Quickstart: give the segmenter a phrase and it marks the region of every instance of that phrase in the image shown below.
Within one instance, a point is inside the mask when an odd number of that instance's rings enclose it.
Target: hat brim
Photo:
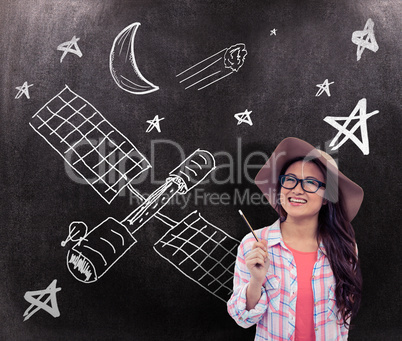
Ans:
[[[334,160],[328,154],[324,154],[310,144],[298,138],[290,137],[281,141],[268,160],[258,173],[255,179],[256,184],[274,209],[278,209],[276,204],[277,198],[276,187],[279,180],[279,174],[281,170],[287,162],[298,157],[303,157],[307,161],[311,159],[316,159],[322,162],[328,172],[332,173],[332,179],[335,179],[336,184],[343,194],[343,201],[342,205],[346,212],[348,221],[352,221],[358,212],[364,197],[364,193],[362,188],[339,171]],[[327,199],[333,202],[337,201],[338,195],[331,194]]]

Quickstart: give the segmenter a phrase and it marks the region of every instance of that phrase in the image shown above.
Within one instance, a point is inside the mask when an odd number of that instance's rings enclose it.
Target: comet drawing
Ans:
[[[179,79],[179,83],[183,83],[186,85],[185,90],[197,85],[199,91],[229,76],[234,72],[238,72],[243,65],[247,52],[246,46],[242,43],[238,43],[220,51],[208,57],[185,70],[176,75]]]
[[[117,85],[122,89],[130,93],[140,95],[147,94],[158,90],[160,88],[147,80],[141,73],[136,62],[134,50],[134,43],[137,30],[141,24],[137,22],[126,27],[116,36],[111,49],[109,60],[110,71],[113,78]]]

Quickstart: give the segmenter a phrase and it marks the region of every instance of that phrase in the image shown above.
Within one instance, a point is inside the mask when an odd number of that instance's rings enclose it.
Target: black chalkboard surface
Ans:
[[[254,184],[253,178],[281,140],[289,136],[301,138],[333,155],[342,171],[365,189],[365,200],[354,222],[364,280],[363,303],[349,335],[350,340],[400,340],[401,300],[400,214],[401,124],[400,88],[401,72],[401,4],[397,1],[336,0],[324,1],[200,1],[114,0],[108,1],[0,0],[1,63],[0,142],[1,161],[0,260],[0,340],[253,340],[255,329],[242,329],[228,316],[225,303],[230,296],[236,248],[248,229],[237,212],[240,207],[255,229],[273,223],[278,217]]]

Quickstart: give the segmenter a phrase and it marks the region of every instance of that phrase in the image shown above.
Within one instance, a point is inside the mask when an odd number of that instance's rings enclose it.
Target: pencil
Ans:
[[[239,213],[243,218],[247,224],[253,235],[257,242],[259,242],[259,240],[255,234],[251,226],[241,210],[238,211]]]

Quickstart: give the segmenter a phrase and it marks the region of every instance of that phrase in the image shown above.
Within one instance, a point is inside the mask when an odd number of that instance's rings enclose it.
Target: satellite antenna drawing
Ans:
[[[109,217],[89,231],[85,223],[78,221],[72,222],[69,227],[69,235],[60,245],[65,246],[70,242],[75,244],[68,249],[66,260],[68,270],[81,283],[93,283],[106,274],[122,256],[126,254],[137,242],[134,235],[140,228],[145,228],[148,221],[154,217],[160,220],[170,230],[155,245],[154,249],[160,256],[168,261],[186,276],[215,296],[226,302],[232,291],[231,284],[236,257],[236,249],[240,242],[209,222],[199,214],[193,212],[180,222],[159,212],[175,195],[184,195],[203,182],[216,167],[214,155],[205,150],[197,149],[169,173],[165,182],[145,199],[129,182],[151,166],[145,158],[130,141],[116,129],[87,101],[66,87],[43,106],[32,118],[31,127],[51,145],[71,166],[109,204],[123,188],[127,188],[143,202],[122,221]],[[100,146],[107,144],[112,146],[112,152],[120,156],[112,158],[106,156],[99,151]],[[113,170],[119,174],[117,181],[111,185],[106,181],[106,175]],[[66,153],[70,153],[76,159],[72,162]],[[101,174],[95,171],[104,163]],[[127,165],[120,170],[118,166],[124,162]],[[182,254],[186,254],[186,260],[182,259]],[[94,160],[89,156],[96,156]]]

